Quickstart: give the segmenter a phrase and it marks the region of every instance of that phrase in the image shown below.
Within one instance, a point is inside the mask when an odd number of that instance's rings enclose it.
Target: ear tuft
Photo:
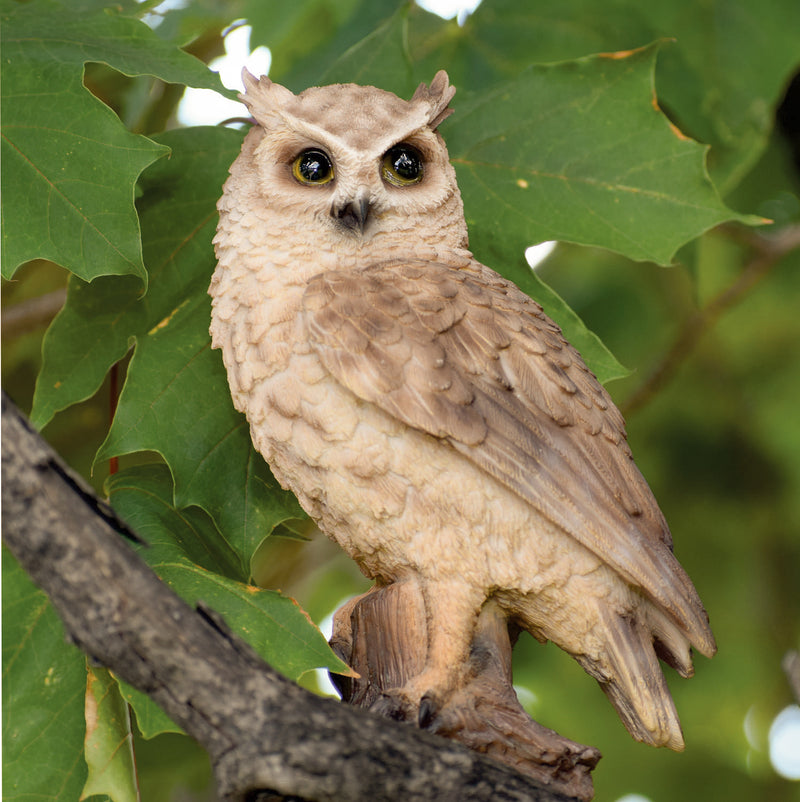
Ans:
[[[441,70],[436,73],[429,87],[426,83],[421,83],[415,92],[411,100],[412,103],[423,103],[428,105],[428,125],[435,130],[441,122],[449,116],[454,110],[448,107],[456,91],[455,87],[450,86],[447,71]]]
[[[284,87],[271,81],[266,75],[256,78],[245,67],[242,72],[242,79],[246,90],[244,94],[239,93],[239,98],[247,107],[259,125],[266,126],[281,116],[280,110],[295,98],[292,92]]]

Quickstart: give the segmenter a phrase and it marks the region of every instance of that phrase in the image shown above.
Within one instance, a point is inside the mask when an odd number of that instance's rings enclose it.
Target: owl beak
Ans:
[[[360,194],[358,197],[340,202],[335,202],[331,208],[331,216],[339,221],[347,228],[362,235],[369,215],[370,205],[368,197],[364,194]]]

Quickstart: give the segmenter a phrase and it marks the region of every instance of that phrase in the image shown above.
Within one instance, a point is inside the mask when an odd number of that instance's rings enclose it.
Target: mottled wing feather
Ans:
[[[312,279],[304,295],[304,307],[309,334],[327,368],[349,389],[361,398],[375,403],[408,424],[442,438],[451,437],[466,444],[476,445],[485,439],[488,425],[474,403],[475,396],[469,381],[462,376],[457,363],[446,354],[444,344],[438,341],[436,330],[427,324],[437,313],[421,306],[418,314],[413,306],[400,275],[396,283],[368,270],[355,272],[333,271]],[[452,309],[440,313],[452,321]],[[364,324],[367,319],[374,321],[371,325]]]
[[[715,649],[706,616],[693,585],[673,555],[668,527],[648,486],[631,458],[622,417],[605,391],[541,307],[496,273],[474,261],[457,268],[429,261],[388,261],[355,271],[337,271],[321,274],[310,281],[303,302],[308,335],[323,363],[345,387],[409,425],[448,441],[457,451],[518,494],[662,607],[686,632],[693,644],[706,655]]]

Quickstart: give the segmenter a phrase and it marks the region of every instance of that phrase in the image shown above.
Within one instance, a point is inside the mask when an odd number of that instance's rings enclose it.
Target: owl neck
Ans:
[[[221,223],[216,242],[219,260],[238,270],[258,272],[262,280],[268,277],[282,284],[300,286],[319,273],[331,270],[354,270],[366,268],[375,263],[406,257],[450,264],[459,264],[472,257],[467,247],[466,231],[460,236],[457,224],[449,228],[450,236],[441,236],[440,229],[409,218],[403,226],[394,225],[392,230],[381,230],[379,220],[373,230],[367,229],[364,235],[348,232],[335,237],[326,235],[327,225],[320,236],[302,236],[290,215],[276,213],[264,207],[241,214],[221,208]],[[250,259],[242,259],[241,242],[246,242]],[[226,246],[230,246],[232,251],[228,260]],[[433,229],[432,235],[425,235]]]
[[[319,254],[324,260],[324,268],[353,270],[366,268],[377,262],[405,257],[436,262],[452,263],[454,258],[460,262],[465,256],[469,256],[466,239],[437,236],[426,237],[425,232],[430,229],[430,224],[415,225],[415,220],[409,219],[407,227],[395,227],[390,231],[367,231],[364,236],[346,237],[331,243],[320,243]]]

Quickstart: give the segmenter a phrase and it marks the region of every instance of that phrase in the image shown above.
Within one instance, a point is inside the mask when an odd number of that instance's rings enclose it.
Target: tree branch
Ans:
[[[4,308],[2,318],[2,339],[13,339],[28,332],[48,324],[61,309],[66,301],[67,294],[66,287],[18,303]]]
[[[796,650],[790,650],[785,655],[782,662],[782,666],[786,675],[791,690],[797,704],[800,705],[800,653]]]
[[[619,407],[627,418],[646,404],[672,379],[680,366],[693,352],[702,335],[716,323],[722,314],[739,302],[755,285],[759,283],[786,254],[800,247],[800,226],[789,226],[772,238],[756,234],[744,235],[748,244],[755,249],[755,255],[734,282],[686,320],[671,347],[663,356],[640,385]],[[738,236],[743,237],[742,232],[736,232]]]
[[[563,802],[567,799],[520,774],[452,742],[310,693],[277,674],[210,609],[192,609],[163,584],[119,535],[137,538],[60,460],[3,394],[2,409],[2,473],[3,539],[37,584],[47,593],[73,639],[84,651],[152,698],[210,753],[220,799],[226,802],[265,800],[527,800],[535,802]]]

